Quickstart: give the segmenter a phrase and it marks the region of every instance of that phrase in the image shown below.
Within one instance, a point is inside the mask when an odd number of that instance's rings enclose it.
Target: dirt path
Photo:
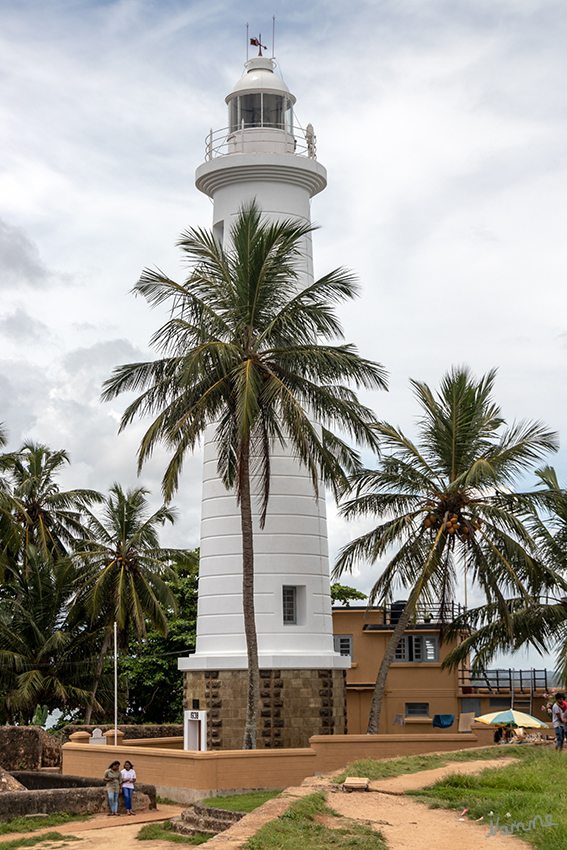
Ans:
[[[379,792],[393,794],[403,794],[407,791],[424,788],[451,774],[475,774],[480,772],[484,769],[507,766],[512,764],[518,760],[511,757],[464,762],[453,762],[443,767],[410,774],[403,774],[399,776],[381,780],[370,780],[369,790]]]
[[[114,850],[130,850],[136,845],[135,838],[142,826],[147,823],[166,820],[179,815],[186,806],[178,806],[160,805],[158,810],[145,811],[131,817],[123,816],[116,818],[110,818],[105,814],[96,815],[86,821],[72,822],[27,833],[13,833],[0,836],[0,842],[8,841],[17,838],[36,836],[46,832],[57,832],[63,835],[72,835],[82,840],[75,845],[82,850],[106,850],[110,847]],[[144,841],[139,844],[139,850],[162,850],[173,847],[170,842],[156,841]],[[41,850],[49,850],[53,845],[61,847],[61,841],[41,843]],[[66,846],[71,850],[73,843]]]
[[[404,795],[406,791],[425,787],[452,773],[477,773],[488,768],[505,766],[515,760],[502,758],[487,761],[453,762],[444,767],[389,779],[371,781],[369,791],[344,793],[333,784],[331,776],[309,777],[301,786],[289,788],[278,798],[267,802],[229,829],[206,842],[207,850],[236,850],[263,825],[281,815],[293,800],[323,790],[327,792],[329,806],[344,817],[369,826],[383,833],[390,850],[478,850],[485,847],[490,850],[526,850],[527,844],[515,836],[488,835],[490,823],[459,820],[459,813],[441,809],[432,809]],[[165,820],[180,814],[184,807],[160,805],[158,811],[144,812],[131,818],[108,819],[106,815],[97,816],[85,822],[66,824],[51,830],[81,838],[76,850],[131,850],[140,826],[146,822]],[[171,842],[145,841],[139,845],[140,850],[170,850]],[[341,826],[340,819],[328,818],[328,827]],[[1,836],[1,842],[17,836]],[[53,845],[46,843],[40,846],[48,850]],[[35,835],[47,829],[28,834]]]
[[[468,819],[460,820],[459,813],[441,809],[432,809],[404,795],[405,791],[424,787],[452,773],[477,773],[487,768],[500,767],[513,762],[513,759],[499,759],[455,763],[440,768],[385,780],[371,781],[371,791],[345,793],[337,789],[329,776],[307,778],[300,787],[286,789],[281,798],[269,801],[226,831],[207,842],[207,850],[236,850],[265,823],[279,816],[286,809],[290,799],[308,795],[318,790],[327,790],[329,806],[344,817],[369,826],[382,832],[390,850],[477,850],[484,847],[490,850],[526,850],[526,843],[514,836],[488,835],[490,824],[472,822]],[[340,820],[330,817],[326,823],[329,827],[341,826]]]
[[[402,776],[386,780],[371,781],[369,792],[328,793],[329,805],[341,815],[381,830],[390,850],[475,850],[485,847],[489,850],[525,850],[526,844],[515,836],[489,835],[490,823],[472,821],[468,819],[460,820],[458,812],[442,809],[430,809],[424,804],[404,795],[405,791],[426,787],[452,773],[468,774],[478,773],[487,768],[498,767],[511,763],[514,759],[494,759],[496,760],[449,764],[445,767]]]

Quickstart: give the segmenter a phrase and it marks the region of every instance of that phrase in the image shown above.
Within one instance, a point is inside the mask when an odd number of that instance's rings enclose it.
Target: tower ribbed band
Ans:
[[[273,160],[280,159],[280,162],[269,161],[246,163],[242,160],[263,156],[259,154],[230,154],[232,155],[208,162],[199,167],[196,176],[196,187],[210,197],[214,197],[215,192],[224,186],[238,183],[271,182],[278,182],[295,185],[308,191],[311,197],[322,191],[327,185],[326,170],[311,160],[302,160],[298,157],[266,155],[266,159]]]

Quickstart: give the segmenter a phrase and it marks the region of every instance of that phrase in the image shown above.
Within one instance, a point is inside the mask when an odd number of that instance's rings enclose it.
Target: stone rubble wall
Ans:
[[[101,790],[106,794],[106,784],[102,776],[103,770],[100,777],[93,777],[42,773],[33,771],[14,771],[12,775],[30,792],[49,790],[63,790],[67,792],[74,789],[80,790],[96,788]],[[155,786],[147,783],[136,782],[136,791],[149,799],[149,809],[157,809],[156,791]],[[108,753],[108,761],[111,762],[113,750]]]
[[[33,726],[2,726],[0,730],[0,763],[3,768],[11,772],[15,770],[38,770],[43,767],[57,767],[61,765],[61,744],[42,728]]]

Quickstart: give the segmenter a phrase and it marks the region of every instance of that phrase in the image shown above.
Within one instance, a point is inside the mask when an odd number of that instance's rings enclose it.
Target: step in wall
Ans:
[[[172,819],[171,823],[175,832],[187,835],[204,834],[215,835],[227,829],[244,817],[246,813],[226,810],[213,807],[208,807],[201,804],[196,804],[182,812],[181,817]]]

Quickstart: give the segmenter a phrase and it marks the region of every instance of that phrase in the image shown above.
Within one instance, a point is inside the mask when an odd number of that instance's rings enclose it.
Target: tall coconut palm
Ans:
[[[352,345],[331,345],[328,341],[343,335],[333,305],[354,297],[358,289],[351,275],[337,269],[301,290],[298,271],[302,242],[313,227],[296,221],[263,222],[256,202],[243,207],[231,228],[227,250],[222,247],[211,232],[193,228],[184,234],[179,242],[190,270],[186,281],[179,285],[158,272],[145,271],[135,289],[153,306],[170,304],[172,317],[153,337],[153,345],[164,355],[162,359],[120,367],[106,384],[103,398],[110,399],[125,391],[144,391],[125,411],[120,428],[126,427],[137,415],[158,415],[143,437],[139,452],[140,466],[160,441],[173,453],[162,483],[167,500],[177,487],[184,456],[196,447],[207,425],[215,423],[218,452],[218,471],[226,487],[235,490],[240,507],[243,554],[243,608],[249,672],[244,748],[255,748],[259,691],[257,644],[254,611],[254,570],[252,496],[260,498],[260,522],[265,523],[270,487],[270,456],[273,443],[287,444],[308,471],[317,495],[320,478],[336,487],[345,467],[352,472],[358,457],[330,429],[336,426],[361,443],[376,445],[370,424],[375,420],[371,411],[359,403],[349,384],[371,388],[385,388],[384,372],[378,364],[360,358]]]
[[[538,489],[530,494],[507,494],[502,496],[517,510],[522,510],[538,549],[539,557],[555,579],[555,586],[539,598],[514,597],[507,600],[513,629],[513,638],[498,617],[494,604],[484,604],[463,613],[448,626],[447,637],[454,637],[458,633],[469,633],[444,659],[444,667],[455,667],[472,653],[474,671],[482,670],[500,652],[514,652],[530,645],[541,653],[556,651],[556,675],[562,684],[567,684],[567,491],[559,485],[556,470],[548,466],[534,472],[538,480]]]
[[[525,599],[556,580],[551,573],[544,571],[537,560],[535,542],[522,520],[523,507],[506,496],[518,478],[546,453],[557,449],[557,436],[538,422],[522,422],[506,427],[499,409],[491,398],[496,373],[492,371],[477,381],[466,368],[454,368],[444,377],[436,394],[425,383],[411,382],[421,411],[415,443],[394,426],[383,422],[376,427],[384,454],[376,470],[361,471],[351,480],[351,491],[355,496],[342,507],[344,517],[372,516],[382,520],[377,527],[348,544],[341,552],[334,572],[339,576],[360,561],[375,562],[395,550],[371,592],[370,601],[386,601],[396,586],[409,588],[409,597],[389,642],[377,676],[367,733],[377,734],[386,677],[400,640],[413,615],[419,597],[439,599],[442,612],[447,610],[460,569],[483,591],[510,636],[513,624],[505,596],[519,596]]]
[[[27,441],[19,451],[3,456],[3,465],[6,470],[9,489],[7,503],[11,510],[15,526],[20,529],[21,553],[24,561],[29,544],[41,551],[46,558],[67,555],[76,540],[85,534],[80,515],[89,506],[102,501],[101,493],[84,488],[61,492],[56,477],[70,460],[65,450],[53,451],[44,445]]]
[[[175,612],[177,608],[175,597],[165,580],[175,578],[175,573],[170,567],[171,562],[185,554],[182,550],[162,548],[159,543],[159,528],[166,523],[175,521],[175,510],[163,505],[151,514],[146,496],[149,492],[142,487],[125,491],[116,482],[104,500],[101,518],[92,511],[87,512],[86,525],[88,536],[76,545],[76,558],[83,562],[82,577],[78,582],[82,589],[76,604],[87,609],[93,623],[102,623],[105,630],[95,672],[93,689],[85,714],[85,723],[89,723],[105,656],[110,646],[115,621],[119,642],[126,651],[131,628],[141,642],[146,637],[146,620],[161,634],[168,634],[167,610]]]

